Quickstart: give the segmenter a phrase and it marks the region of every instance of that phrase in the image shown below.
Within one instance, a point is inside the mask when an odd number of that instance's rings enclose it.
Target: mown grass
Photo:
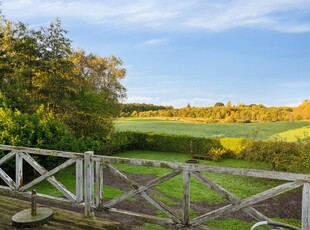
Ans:
[[[256,194],[279,184],[281,182],[269,180],[221,174],[207,173],[203,174],[216,182],[240,198],[244,198]],[[156,194],[157,198],[169,205],[177,205],[179,200],[183,200],[183,179],[181,174],[155,187],[163,194]],[[188,154],[145,151],[130,151],[116,155],[119,157],[148,159],[176,162],[184,162],[191,158]],[[211,204],[219,204],[225,200],[210,189],[205,186],[193,177],[191,177],[191,202],[205,202]],[[242,160],[234,159],[224,159],[220,162],[206,161],[200,161],[201,164],[229,167],[247,168],[271,170],[271,165],[264,163],[253,163]],[[121,171],[146,175],[151,174],[156,176],[160,176],[171,171],[170,169],[142,166],[138,166],[123,164],[114,165]],[[249,229],[254,223],[249,223],[234,219],[232,220],[215,220],[208,222],[208,226],[224,229],[238,229],[242,230]],[[56,175],[56,178],[68,188],[71,192],[75,193],[75,167],[71,166]],[[61,197],[63,195],[55,189],[47,182],[43,182],[34,188],[40,193]],[[111,198],[119,196],[124,193],[120,189],[105,185],[104,188],[104,198]],[[146,229],[166,229],[159,226],[150,224],[146,224]],[[191,216],[197,216],[193,210]],[[294,224],[300,224],[300,221],[295,221]]]
[[[228,190],[233,191],[236,196],[240,198],[244,198],[255,194],[277,185],[280,182],[276,181],[268,180],[222,174],[204,173],[204,175],[213,180]],[[120,157],[134,158],[158,160],[176,162],[184,162],[192,158],[188,154],[145,151],[140,151],[130,151],[116,155]],[[191,179],[191,202],[206,202],[210,204],[217,204],[222,202],[225,200],[212,190],[208,188],[193,177]],[[208,161],[200,161],[201,164],[219,166],[227,167],[248,168],[271,170],[272,168],[270,164],[262,163],[252,163],[237,159],[224,159],[220,162]],[[182,175],[179,175],[171,179],[158,185],[156,188],[163,193],[173,198],[179,199],[183,199],[183,192]],[[144,174],[150,174],[160,176],[171,171],[170,169],[166,169],[144,166],[138,166],[122,164],[119,164],[115,166],[124,172]]]
[[[295,136],[297,135],[302,136],[304,131],[303,127],[310,127],[310,121],[279,122],[253,123],[239,123],[223,124],[213,123],[209,124],[203,123],[192,123],[188,122],[172,121],[157,119],[135,118],[121,118],[115,122],[115,126],[118,131],[131,131],[147,133],[151,132],[156,133],[160,133],[191,136],[196,137],[214,138],[223,137],[229,137],[254,139],[264,140],[273,139],[278,134],[282,133],[285,139],[285,132],[292,130],[296,130]],[[292,139],[288,136],[290,140]]]

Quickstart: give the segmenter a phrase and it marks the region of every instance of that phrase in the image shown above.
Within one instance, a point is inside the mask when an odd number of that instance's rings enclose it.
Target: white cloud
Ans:
[[[203,28],[214,31],[218,31],[233,28],[239,27],[262,28],[286,32],[305,32],[310,31],[310,22],[303,22],[297,19],[302,18],[303,14],[308,13],[309,15],[310,7],[310,1],[306,0],[270,0],[266,1],[248,0],[234,0],[218,6],[217,10],[211,11],[207,9],[203,9],[199,15],[188,20],[188,25],[191,26]]]
[[[242,27],[267,29],[293,33],[310,32],[310,23],[308,17],[310,13],[310,0],[270,0],[266,1],[254,0],[226,0],[220,1],[202,0],[173,0],[169,1],[159,0],[150,0],[146,1],[142,0],[97,1],[93,0],[72,0],[68,1],[64,0],[11,0],[3,2],[2,7],[6,15],[18,20],[29,18],[38,18],[47,17],[52,18],[56,17],[65,18],[70,18],[74,20],[84,20],[90,23],[95,23],[123,26],[141,25],[145,27],[159,28],[167,30],[197,28],[213,31],[218,31]]]
[[[151,39],[146,41],[141,44],[142,45],[156,45],[167,42],[168,40],[165,38],[161,38],[163,39]]]
[[[140,0],[132,1],[127,0],[111,1],[79,0],[81,1],[73,0],[69,1],[63,0],[44,0],[46,1],[38,0],[11,0],[8,2],[3,3],[4,13],[12,16],[17,19],[26,18],[52,17],[69,18],[84,20],[90,23],[102,23],[127,25],[130,24],[143,24],[146,26],[153,26],[151,27],[159,26],[172,18],[178,17],[179,8],[175,1],[172,1],[164,6],[166,1],[154,1],[156,0],[144,1]]]

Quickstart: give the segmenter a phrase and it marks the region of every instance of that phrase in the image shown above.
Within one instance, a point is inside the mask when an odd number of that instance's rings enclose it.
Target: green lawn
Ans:
[[[221,174],[205,173],[204,175],[216,182],[240,198],[244,198],[266,190],[279,184],[280,182],[276,181],[243,177]],[[182,175],[180,175],[160,184],[156,187],[163,195],[158,194],[157,197],[168,205],[177,205],[179,200],[183,199]],[[191,158],[188,154],[156,152],[148,151],[131,151],[119,154],[118,155],[120,157],[159,160],[175,162],[184,162]],[[222,197],[221,197],[198,181],[195,178],[191,177],[191,202],[205,202],[211,204],[217,204],[224,201]],[[271,169],[271,165],[264,163],[253,163],[235,159],[224,159],[220,162],[204,161],[200,161],[201,164],[213,165],[229,167],[248,168],[269,170]],[[142,166],[137,166],[122,164],[117,164],[116,167],[122,171],[126,172],[144,174],[151,174],[157,176],[162,175],[171,171],[170,169],[166,169]],[[243,230],[248,229],[254,223],[249,223],[238,220],[215,220],[208,222],[208,225],[222,229],[227,229],[227,225],[232,227],[228,229],[238,229]],[[75,192],[75,184],[74,167],[69,167],[56,175],[56,178],[64,184],[70,191]],[[58,192],[47,182],[44,182],[35,187],[37,192],[55,196],[63,196]],[[104,197],[111,198],[119,196],[124,193],[120,189],[109,186],[104,186]],[[159,229],[164,229],[164,228],[150,224],[146,224],[146,228]],[[192,216],[195,216],[195,212],[192,209]],[[300,224],[300,221],[294,221],[298,224]],[[135,202],[132,198],[131,202]],[[292,223],[293,219],[289,221]]]
[[[207,173],[203,174],[230,191],[233,191],[236,196],[240,198],[244,198],[265,190],[271,187],[276,186],[279,182],[269,180],[265,180],[253,178],[221,174]],[[116,155],[120,157],[133,158],[159,160],[177,162],[184,162],[192,158],[188,154],[176,153],[169,153],[146,151],[130,151]],[[213,190],[209,189],[192,176],[191,181],[191,201],[196,202],[206,202],[210,204],[217,204],[223,202],[223,198],[218,195]],[[271,165],[264,163],[252,163],[237,159],[224,159],[220,162],[206,161],[200,161],[201,164],[212,165],[227,167],[250,168],[262,169],[267,170],[271,170]],[[163,193],[173,198],[182,199],[183,197],[183,193],[182,175],[179,175],[157,186],[157,188]],[[144,174],[152,174],[158,176],[162,175],[171,171],[170,169],[164,169],[144,166],[120,165],[120,164],[115,166],[125,172]]]
[[[175,121],[169,121],[157,119],[135,118],[121,118],[114,123],[117,130],[122,131],[148,132],[161,133],[199,137],[213,138],[216,137],[224,137],[247,138],[251,139],[255,138],[263,140],[271,139],[277,136],[277,134],[281,134],[283,138],[287,138],[289,140],[295,140],[297,136],[303,136],[305,131],[310,130],[310,121],[279,122],[255,123],[242,123],[220,124],[210,123],[212,124],[198,123],[191,123]],[[296,130],[293,132],[288,132],[292,130]]]

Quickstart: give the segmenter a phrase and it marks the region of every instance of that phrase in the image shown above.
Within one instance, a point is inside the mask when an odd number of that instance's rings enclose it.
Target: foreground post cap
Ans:
[[[53,214],[53,210],[49,208],[42,207],[38,207],[36,211],[36,215],[32,215],[32,209],[27,209],[19,212],[15,214],[12,218],[13,226],[21,228],[24,227],[36,227],[45,224],[52,218]]]

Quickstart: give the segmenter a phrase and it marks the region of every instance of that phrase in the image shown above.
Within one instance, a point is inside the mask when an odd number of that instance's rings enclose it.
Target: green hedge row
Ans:
[[[247,140],[242,138],[232,138],[212,139],[195,137],[164,134],[145,133],[125,132],[116,132],[113,136],[109,148],[108,153],[111,154],[128,150],[140,149],[141,150],[148,150],[166,152],[173,152],[186,153],[196,155],[209,156],[211,157],[210,153],[211,149],[222,149],[226,150],[227,154],[233,155],[234,157],[238,157],[238,156],[244,147]]]
[[[282,140],[268,141],[257,141],[240,138],[227,138],[213,139],[163,134],[126,132],[116,132],[112,138],[110,145],[107,147],[107,151],[110,155],[119,152],[138,149],[143,150],[149,150],[165,152],[176,152],[202,156],[212,160],[219,160],[225,157],[237,158],[255,162],[266,162],[272,164],[274,170],[302,173],[310,173],[310,138],[307,138],[301,141],[295,142],[286,142]]]

